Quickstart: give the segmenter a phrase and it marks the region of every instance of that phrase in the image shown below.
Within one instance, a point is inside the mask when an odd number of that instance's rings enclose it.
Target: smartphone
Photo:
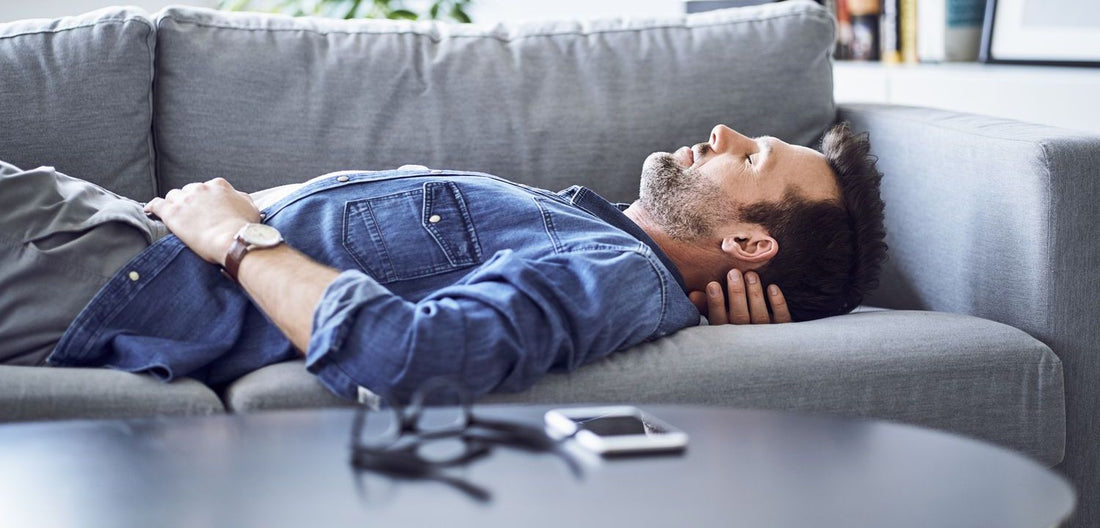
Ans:
[[[603,456],[672,452],[684,451],[688,442],[688,435],[651,415],[633,406],[608,406],[604,407],[586,407],[551,409],[544,416],[548,431],[563,437],[574,437],[580,445]]]

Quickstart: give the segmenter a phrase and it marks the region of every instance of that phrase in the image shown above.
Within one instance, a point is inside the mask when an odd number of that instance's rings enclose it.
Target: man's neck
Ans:
[[[708,282],[720,279],[730,267],[721,249],[719,241],[712,250],[699,242],[690,242],[671,237],[655,223],[650,213],[636,201],[622,212],[651,237],[674,264],[682,276],[689,291],[703,291]]]

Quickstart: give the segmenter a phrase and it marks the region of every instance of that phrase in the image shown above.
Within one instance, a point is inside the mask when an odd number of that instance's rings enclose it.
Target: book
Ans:
[[[928,62],[963,61],[974,61],[978,59],[986,0],[917,0],[917,54],[920,60]]]
[[[899,10],[900,4],[899,0],[882,0],[882,12],[879,23],[880,35],[880,59],[885,63],[895,64],[901,62],[901,43]]]
[[[918,62],[917,38],[917,0],[899,0],[899,44],[902,61],[908,63],[914,63]]]
[[[847,6],[851,29],[851,41],[849,45],[849,56],[850,60],[869,61],[879,61],[879,36],[880,4],[879,0],[847,0]]]
[[[836,0],[835,7],[835,14],[837,23],[836,34],[836,43],[834,49],[834,57],[839,60],[848,60],[851,56],[850,52],[852,37],[852,29],[847,4],[847,0]]]

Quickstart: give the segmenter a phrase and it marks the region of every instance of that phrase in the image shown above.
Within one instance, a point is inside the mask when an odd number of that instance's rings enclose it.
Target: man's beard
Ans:
[[[642,168],[639,201],[659,227],[670,237],[687,241],[698,240],[712,234],[720,222],[729,218],[731,205],[722,199],[721,189],[715,184],[704,179],[693,168],[684,169],[676,163],[670,153],[655,153],[647,157]]]

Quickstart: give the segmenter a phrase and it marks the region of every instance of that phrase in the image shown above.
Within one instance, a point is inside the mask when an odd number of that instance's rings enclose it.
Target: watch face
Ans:
[[[272,247],[282,242],[282,237],[278,230],[270,226],[262,224],[253,223],[245,226],[240,233],[241,239],[247,244],[260,247]]]

